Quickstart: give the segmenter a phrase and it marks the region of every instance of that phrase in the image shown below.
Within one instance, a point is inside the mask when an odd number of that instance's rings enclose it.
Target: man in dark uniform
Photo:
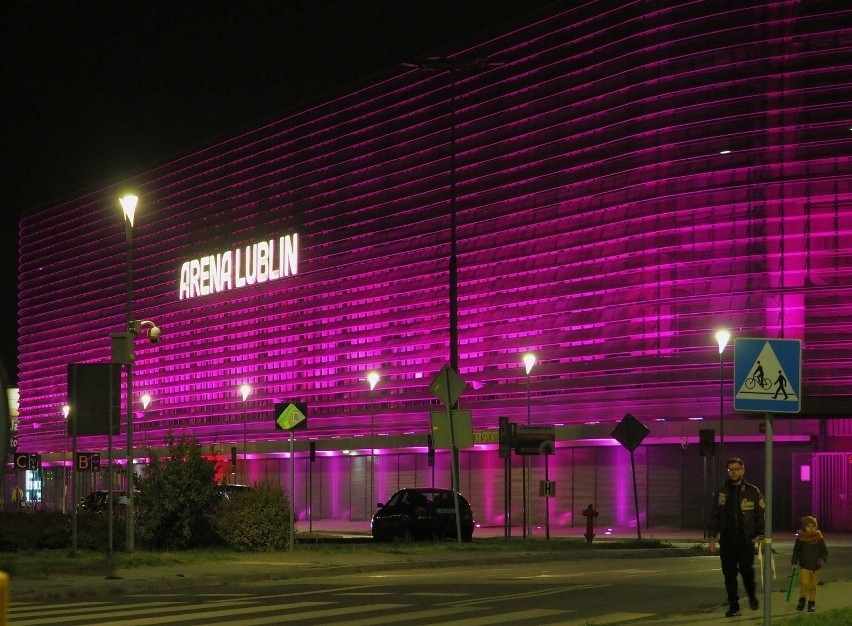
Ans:
[[[716,552],[716,538],[718,534],[721,563],[729,605],[726,617],[740,616],[737,574],[742,576],[744,586],[748,595],[750,608],[757,611],[759,604],[757,598],[754,565],[754,541],[763,542],[765,502],[759,489],[744,480],[744,461],[739,458],[732,458],[727,461],[728,478],[719,491],[715,492],[708,527],[709,547],[711,552]]]

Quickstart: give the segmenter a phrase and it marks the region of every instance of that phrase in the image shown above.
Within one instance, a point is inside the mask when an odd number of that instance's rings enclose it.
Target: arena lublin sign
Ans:
[[[298,233],[279,237],[277,243],[274,239],[260,241],[255,243],[212,255],[203,256],[183,263],[180,270],[179,291],[179,299],[183,300],[277,280],[298,273]]]

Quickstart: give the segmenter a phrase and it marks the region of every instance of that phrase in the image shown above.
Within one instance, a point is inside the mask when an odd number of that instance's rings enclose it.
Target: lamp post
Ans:
[[[529,456],[525,455],[523,466],[523,488],[524,492],[523,496],[524,504],[523,509],[524,530],[523,534],[525,538],[532,535],[531,512],[531,470]],[[527,416],[527,425],[531,425],[530,375],[536,361],[536,357],[531,353],[526,353],[522,358],[525,366],[526,374]]]
[[[145,393],[140,398],[143,408],[143,427],[144,437],[143,444],[145,448],[148,448],[148,426],[146,413],[148,405],[150,404],[152,398],[149,394]]]
[[[67,442],[68,426],[68,420],[71,407],[67,403],[62,407],[62,411],[65,422],[65,427],[63,451],[64,454],[68,452]],[[67,466],[64,466],[64,473],[63,496],[62,512],[65,513],[67,505],[68,473]],[[76,462],[72,457],[72,463]]]
[[[371,408],[370,429],[370,502],[369,506],[370,510],[375,506],[374,485],[374,420],[375,416],[374,403],[374,389],[380,379],[379,373],[375,371],[371,371],[367,373],[366,379],[370,387],[370,404]]]
[[[724,389],[723,366],[723,352],[731,337],[731,333],[725,329],[721,329],[716,332],[715,336],[719,350],[719,375],[720,393],[719,391],[720,401],[719,423],[720,429],[720,451],[721,463],[726,463],[724,444]]]
[[[240,386],[240,392],[242,396],[243,408],[243,477],[242,484],[246,485],[247,469],[247,452],[246,439],[247,417],[247,399],[251,392],[251,387],[247,383]]]
[[[127,551],[131,553],[134,549],[134,479],[133,456],[133,442],[132,359],[128,359],[126,364],[127,440],[127,495],[126,514],[127,528],[126,532],[127,542]],[[120,198],[120,202],[125,219],[126,253],[126,316],[128,339],[132,353],[134,337],[135,337],[132,311],[132,234],[133,224],[138,197],[131,194]],[[110,423],[110,432],[113,427]]]

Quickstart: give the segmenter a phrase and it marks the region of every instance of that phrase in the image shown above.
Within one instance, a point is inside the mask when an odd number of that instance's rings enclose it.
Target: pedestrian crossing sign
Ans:
[[[735,338],[734,380],[734,407],[735,411],[779,413],[799,413],[801,409],[801,340],[795,340],[756,338]]]

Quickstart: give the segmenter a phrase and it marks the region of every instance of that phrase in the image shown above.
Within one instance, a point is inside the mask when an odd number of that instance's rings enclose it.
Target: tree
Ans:
[[[215,462],[203,458],[197,439],[184,436],[177,441],[170,432],[167,440],[168,452],[166,458],[161,458],[152,450],[150,464],[144,468],[139,484],[137,523],[137,536],[141,544],[155,549],[183,549],[211,545],[216,539],[211,518],[218,498],[215,480]]]

